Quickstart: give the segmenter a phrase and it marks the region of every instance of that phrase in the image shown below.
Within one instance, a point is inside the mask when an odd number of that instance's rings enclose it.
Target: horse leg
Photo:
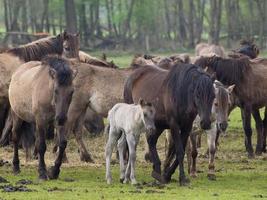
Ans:
[[[107,184],[111,184],[112,180],[110,165],[111,162],[112,152],[116,142],[117,136],[115,135],[117,135],[115,130],[114,127],[110,126],[109,136],[108,139],[105,150],[106,162],[106,176]]]
[[[197,177],[196,165],[196,161],[198,153],[197,148],[197,133],[193,132],[190,135],[190,145],[191,155],[188,156],[191,157],[192,161],[190,167],[189,165],[190,169],[190,176],[194,178]],[[201,135],[198,135],[198,137],[201,137]]]
[[[120,169],[120,181],[122,184],[125,178],[125,165],[124,152],[126,149],[127,143],[126,139],[125,134],[122,134],[118,142],[117,146],[119,155]]]
[[[65,150],[67,145],[67,141],[65,135],[66,137],[66,124],[63,126],[58,126],[57,128],[58,144],[59,152],[58,150],[58,155],[55,161],[54,166],[51,167],[48,171],[48,175],[50,179],[57,179],[59,175],[60,171],[60,167],[61,167]]]
[[[172,165],[168,168],[166,170],[163,177],[165,181],[167,181],[168,182],[171,178],[171,176],[175,171],[179,163],[179,181],[181,186],[187,185],[189,183],[189,179],[186,178],[184,171],[183,161],[184,159],[185,149],[190,131],[191,131],[191,127],[189,127],[181,129],[181,132],[179,132],[179,127],[174,120],[171,120],[171,131],[173,139],[175,146],[176,154],[176,158]]]
[[[252,144],[252,140],[251,138],[252,134],[251,121],[251,106],[246,106],[243,108],[241,108],[242,119],[244,132],[245,132],[245,141],[246,151],[248,152],[248,156],[249,158],[253,158],[254,156]]]
[[[149,155],[153,164],[153,169],[152,174],[151,174],[153,178],[154,178],[160,182],[163,182],[161,175],[161,164],[158,153],[156,147],[157,142],[159,137],[163,130],[164,129],[159,129],[157,128],[154,132],[150,133],[146,133],[146,137],[149,147]]]
[[[5,124],[1,137],[0,142],[0,146],[5,146],[9,144],[10,136],[11,134],[12,136],[12,128],[13,124],[12,119],[11,108],[8,113],[8,117],[5,123]]]
[[[137,182],[135,176],[135,170],[136,152],[136,146],[137,144],[136,139],[133,133],[128,133],[127,135],[126,133],[126,138],[129,149],[129,158],[127,168],[126,167],[125,179],[124,183],[127,183],[129,176],[132,184],[134,185],[138,183]]]
[[[44,122],[40,121],[37,118],[36,123],[36,134],[37,138],[36,142],[37,146],[36,146],[38,154],[38,158],[39,164],[38,169],[39,175],[39,179],[43,180],[47,180],[47,172],[44,157],[46,150],[46,144],[45,137],[46,125]]]
[[[209,180],[216,180],[215,171],[215,167],[214,163],[216,150],[216,141],[217,131],[216,124],[213,124],[212,127],[212,129],[206,131],[207,133],[207,140],[209,152],[209,157],[208,176]]]
[[[6,118],[9,112],[10,104],[9,106],[8,100],[4,99],[2,99],[2,102],[0,99],[0,134],[2,134],[2,132],[5,126]]]
[[[12,113],[12,119],[13,123],[12,132],[12,137],[14,153],[13,158],[13,173],[16,174],[20,173],[19,159],[19,155],[18,151],[20,139],[21,137],[21,133],[20,129],[22,125],[22,120],[16,116],[16,115],[13,111]]]
[[[164,173],[169,166],[170,166],[172,161],[174,160],[175,156],[175,148],[173,140],[171,134],[170,130],[167,130],[166,133],[166,145],[167,143],[166,147],[165,145],[166,157],[164,161],[163,169]]]
[[[265,107],[264,117],[263,122],[263,145],[262,152],[266,152],[266,143],[267,129],[267,107]]]
[[[255,154],[257,155],[261,155],[262,154],[263,144],[263,122],[261,118],[260,113],[258,109],[253,109],[252,112],[252,114],[254,118],[256,126],[257,134],[257,142]]]

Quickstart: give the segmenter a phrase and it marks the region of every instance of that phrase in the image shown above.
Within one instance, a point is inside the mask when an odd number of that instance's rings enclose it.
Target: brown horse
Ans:
[[[11,77],[15,70],[22,64],[29,61],[36,60],[36,61],[41,59],[47,55],[52,54],[62,55],[64,52],[67,56],[78,57],[78,52],[77,45],[74,43],[77,42],[77,35],[68,34],[65,30],[63,33],[56,36],[41,39],[25,45],[11,49],[10,49],[5,52],[0,54],[0,72],[1,70],[0,79],[0,132],[1,134],[5,124],[5,120],[7,117],[9,107],[8,96],[8,90]]]
[[[243,123],[243,128],[245,132],[245,144],[247,152],[249,157],[253,157],[254,155],[251,138],[252,133],[251,124],[251,114],[257,117],[257,113],[259,115],[259,112],[255,113],[258,109],[267,105],[267,92],[264,87],[264,83],[267,82],[267,65],[266,59],[256,59],[251,61],[247,58],[240,58],[236,59],[230,58],[226,59],[215,57],[208,58],[206,57],[202,57],[196,62],[199,66],[204,67],[209,67],[209,70],[216,72],[217,79],[225,85],[235,84],[236,86],[233,93],[236,97],[236,102],[237,106],[241,108],[242,119]],[[260,136],[258,138],[256,151],[262,152],[262,146],[261,129],[259,132]],[[260,123],[262,123],[260,118],[258,115]],[[259,128],[257,125],[257,129]]]
[[[198,112],[200,116],[200,124],[203,129],[210,129],[211,123],[211,111],[212,105],[215,95],[214,93],[213,82],[209,76],[205,72],[194,65],[188,64],[180,64],[174,66],[169,71],[150,66],[141,67],[134,72],[128,79],[125,86],[124,95],[125,101],[128,103],[136,103],[140,97],[141,98],[152,103],[156,110],[155,122],[156,128],[155,132],[147,134],[147,140],[149,145],[150,157],[153,163],[153,169],[152,176],[156,179],[162,182],[167,182],[170,180],[171,176],[179,164],[179,170],[180,172],[179,181],[181,185],[187,184],[188,180],[185,175],[183,165],[184,153],[188,136],[191,131],[193,122]],[[164,171],[163,178],[161,175],[160,162],[156,148],[156,144],[159,137],[164,129],[171,129],[172,137],[174,141],[176,158],[173,164]]]
[[[40,179],[46,180],[48,175],[50,179],[54,179],[58,177],[62,160],[63,154],[67,144],[67,141],[65,137],[65,123],[67,119],[67,113],[74,89],[73,88],[72,81],[75,76],[69,65],[68,61],[58,57],[47,57],[42,60],[42,62],[36,61],[23,64],[12,76],[9,89],[9,98],[12,111],[12,115],[13,127],[12,126],[14,148],[13,167],[13,171],[15,174],[20,172],[18,149],[18,142],[20,141],[21,133],[21,128],[23,121],[30,123],[35,123],[37,139],[36,145],[38,153],[39,165],[38,170]],[[46,149],[45,136],[49,122],[53,121],[55,119],[58,131],[59,153],[54,165],[47,174],[44,157]]]

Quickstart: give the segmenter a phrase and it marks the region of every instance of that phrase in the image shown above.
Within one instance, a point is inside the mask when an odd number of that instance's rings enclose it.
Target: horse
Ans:
[[[56,36],[49,37],[37,40],[31,43],[14,48],[8,50],[0,54],[0,72],[1,70],[0,79],[0,131],[1,135],[4,127],[8,112],[9,108],[8,95],[8,90],[11,77],[15,70],[22,64],[26,62],[34,60],[35,61],[40,60],[47,55],[52,54],[62,55],[63,53],[69,56],[78,57],[78,51],[77,47],[75,43],[78,39],[76,34],[70,34],[65,31],[64,32]],[[70,43],[70,47],[66,47]]]
[[[211,56],[215,55],[221,57],[225,57],[225,51],[223,47],[219,45],[210,44],[206,43],[200,43],[196,45],[195,50],[195,55],[198,56]]]
[[[64,151],[67,145],[67,141],[65,137],[65,123],[67,119],[67,114],[74,89],[72,83],[76,73],[71,69],[68,61],[64,59],[54,56],[50,56],[43,59],[40,61],[34,61],[23,64],[12,76],[9,89],[9,97],[11,109],[13,125],[12,130],[12,139],[14,144],[13,169],[14,175],[20,172],[18,149],[18,142],[20,141],[21,131],[20,131],[23,121],[30,123],[34,123],[36,127],[36,134],[37,138],[36,145],[38,153],[39,164],[38,169],[39,175],[39,179],[43,180],[47,180],[47,178],[54,179],[58,178],[60,172],[60,168]],[[58,132],[59,152],[54,164],[47,173],[44,157],[46,147],[45,136],[49,122],[54,121],[55,119]]]
[[[135,176],[136,147],[137,147],[141,133],[145,131],[152,132],[155,127],[154,123],[155,109],[152,104],[140,99],[137,105],[133,104],[118,103],[109,111],[108,115],[108,119],[109,127],[105,130],[108,130],[108,140],[106,146],[105,152],[106,156],[106,176],[107,184],[111,184],[112,179],[111,174],[110,165],[112,153],[115,144],[118,142],[118,146],[120,162],[120,181],[127,184],[130,179],[132,184],[137,184]],[[129,157],[127,167],[125,172],[124,159],[124,152],[126,143],[127,141],[129,152]]]
[[[215,164],[214,166],[215,155],[217,148],[218,132],[225,132],[228,125],[228,114],[232,104],[231,94],[235,86],[236,85],[232,85],[226,88],[223,84],[216,80],[215,80],[214,84],[215,94],[215,98],[212,107],[212,122],[211,129],[204,131],[207,135],[208,150],[209,156],[209,165],[208,178],[212,180],[216,179],[215,172]],[[200,118],[197,116],[193,124],[193,129],[190,134],[188,143],[186,151],[187,155],[188,165],[188,172],[192,178],[197,176],[196,163],[196,159],[198,154],[197,149],[197,141],[200,139],[203,132],[199,126],[199,122]],[[173,141],[169,132],[167,132],[167,140],[168,142],[166,158],[164,164],[164,168],[169,166],[174,157],[174,146]]]
[[[258,110],[262,107],[267,105],[267,93],[264,87],[264,82],[267,81],[266,77],[267,70],[266,63],[267,65],[266,59],[258,59],[250,60],[246,57],[236,58],[235,59],[231,58],[223,59],[225,58],[213,57],[210,58],[206,57],[201,57],[196,62],[199,66],[204,67],[208,67],[210,71],[215,72],[218,80],[222,82],[224,85],[228,85],[235,84],[235,86],[233,94],[236,98],[236,104],[241,110],[242,121],[245,134],[245,145],[247,153],[249,158],[253,158],[254,154],[251,137],[252,133],[251,124],[251,114],[259,118],[260,125],[262,125]],[[256,153],[258,152],[262,152],[262,134],[260,129],[258,132],[258,137],[256,149]],[[256,123],[257,131],[260,127]]]
[[[215,94],[213,86],[213,81],[210,76],[193,64],[176,64],[169,70],[165,70],[149,66],[141,67],[133,72],[129,77],[125,85],[124,94],[125,103],[136,103],[140,97],[141,98],[153,104],[156,110],[155,121],[156,130],[152,133],[146,135],[149,146],[149,151],[153,166],[152,177],[161,182],[169,182],[172,174],[179,164],[179,179],[180,185],[187,185],[189,181],[185,175],[183,163],[185,149],[188,137],[191,131],[194,120],[198,113],[200,117],[200,125],[204,130],[211,129],[211,109]],[[164,129],[171,129],[171,133],[175,144],[175,149],[176,159],[172,165],[165,169],[163,175],[161,175],[161,165],[156,148],[156,144],[159,137]]]

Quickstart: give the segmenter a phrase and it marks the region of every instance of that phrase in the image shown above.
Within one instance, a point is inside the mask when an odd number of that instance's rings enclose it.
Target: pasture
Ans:
[[[164,185],[160,185],[156,184],[150,175],[152,167],[150,163],[146,163],[143,158],[144,157],[145,141],[143,135],[138,147],[136,177],[140,184],[136,186],[119,184],[119,167],[114,154],[113,158],[112,174],[114,180],[112,185],[107,185],[105,179],[105,167],[104,148],[106,140],[104,136],[93,138],[84,135],[86,143],[92,154],[96,163],[90,164],[80,162],[77,150],[77,146],[73,138],[69,140],[67,150],[69,163],[63,164],[60,176],[58,180],[51,180],[44,182],[37,181],[37,161],[31,161],[25,164],[25,156],[23,151],[20,151],[21,165],[21,174],[17,176],[12,175],[11,159],[12,161],[12,147],[0,148],[0,158],[10,162],[0,167],[0,176],[8,180],[10,183],[0,183],[0,199],[103,199],[204,199],[254,199],[267,198],[267,185],[265,184],[267,179],[267,155],[258,156],[253,159],[248,159],[245,151],[243,131],[241,127],[242,123],[239,108],[231,112],[229,126],[226,136],[221,138],[219,149],[216,154],[216,160],[215,164],[217,179],[216,181],[207,180],[208,160],[205,156],[206,146],[206,137],[202,136],[202,146],[199,152],[199,156],[197,164],[198,173],[198,177],[194,179],[190,177],[191,183],[189,187],[180,187],[177,180],[178,176],[177,171],[172,178],[174,179],[170,184]],[[125,54],[117,56],[108,55],[108,59],[113,59],[118,66],[127,67],[132,59],[132,55]],[[21,185],[16,183],[23,179],[33,181],[24,187],[18,187],[22,190],[28,189],[30,191],[4,192],[4,186],[10,184],[14,187]],[[55,156],[52,153],[52,147],[53,143],[49,142],[46,155],[47,162],[47,166],[51,166]],[[164,149],[165,142],[162,135],[157,146],[162,160],[165,154]],[[255,130],[253,130],[253,144],[255,144]]]

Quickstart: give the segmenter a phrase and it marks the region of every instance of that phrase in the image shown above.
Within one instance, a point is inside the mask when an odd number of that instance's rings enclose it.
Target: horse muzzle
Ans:
[[[228,126],[228,123],[227,122],[223,122],[218,124],[219,129],[223,132],[225,132]]]
[[[207,130],[211,129],[211,121],[210,120],[208,121],[202,121],[201,120],[200,125],[203,130]]]

